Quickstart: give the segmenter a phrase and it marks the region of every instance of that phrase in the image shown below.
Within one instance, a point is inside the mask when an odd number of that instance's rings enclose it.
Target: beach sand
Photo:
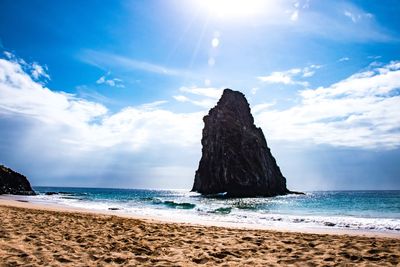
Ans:
[[[112,265],[135,266],[139,265],[152,266],[190,266],[194,265],[215,266],[283,266],[291,265],[304,266],[327,266],[344,265],[367,266],[395,266],[400,264],[400,239],[395,237],[364,236],[302,233],[209,226],[193,225],[123,217],[110,215],[58,209],[48,209],[31,204],[1,200],[0,205],[0,266],[34,266],[38,265],[53,266],[105,266]]]

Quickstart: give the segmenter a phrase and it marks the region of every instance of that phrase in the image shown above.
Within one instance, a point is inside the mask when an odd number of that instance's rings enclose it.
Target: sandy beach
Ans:
[[[131,218],[104,214],[99,214],[55,208],[48,209],[30,203],[1,200],[0,205],[1,218],[0,225],[0,266],[66,265],[73,266],[99,266],[114,265],[135,266],[139,265],[152,266],[188,266],[201,264],[207,266],[242,266],[246,265],[259,266],[278,266],[287,265],[310,266],[330,266],[352,264],[359,266],[397,266],[400,261],[400,239],[395,237],[380,237],[345,235],[300,233],[262,230],[241,229],[224,227],[192,225]]]

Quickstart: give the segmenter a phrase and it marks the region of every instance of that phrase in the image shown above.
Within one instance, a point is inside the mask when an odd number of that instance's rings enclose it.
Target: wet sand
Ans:
[[[104,266],[113,265],[136,266],[189,266],[193,265],[216,266],[284,266],[288,265],[307,266],[340,266],[349,264],[356,266],[395,266],[400,264],[400,237],[387,237],[334,234],[318,234],[265,230],[245,229],[166,222],[144,219],[129,218],[107,214],[98,214],[79,211],[39,207],[29,203],[1,200],[0,205],[0,266],[34,266],[38,265],[53,266]]]

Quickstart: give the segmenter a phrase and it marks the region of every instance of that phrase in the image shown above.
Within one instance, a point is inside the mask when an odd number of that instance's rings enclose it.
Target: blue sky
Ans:
[[[300,190],[357,189],[400,189],[400,26],[398,1],[289,1],[231,0],[108,1],[101,4],[97,1],[14,1],[2,0],[0,7],[0,162],[27,175],[34,185],[152,188],[190,188],[201,153],[202,117],[215,105],[224,87],[242,91],[249,100],[256,123],[261,127],[291,189]]]

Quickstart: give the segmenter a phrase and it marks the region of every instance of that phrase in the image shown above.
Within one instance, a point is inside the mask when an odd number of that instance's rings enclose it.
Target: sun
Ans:
[[[255,15],[265,8],[265,6],[268,1],[260,0],[198,0],[197,2],[199,7],[206,10],[210,15],[225,18],[233,18],[250,16]]]

